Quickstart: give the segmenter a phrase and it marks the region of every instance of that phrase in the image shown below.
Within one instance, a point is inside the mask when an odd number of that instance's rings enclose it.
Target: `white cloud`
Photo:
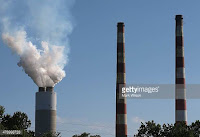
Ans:
[[[78,124],[82,123],[82,120],[81,119],[69,118],[61,117],[57,115],[57,124],[75,124],[73,123]]]
[[[131,119],[133,123],[139,123],[139,125],[142,121],[144,124],[145,120],[139,117],[136,116]]]

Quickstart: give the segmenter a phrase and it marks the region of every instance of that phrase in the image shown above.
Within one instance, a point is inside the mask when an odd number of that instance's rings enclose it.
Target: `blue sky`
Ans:
[[[199,1],[195,0],[193,2],[184,0],[179,0],[175,1],[171,0],[166,1],[157,0],[153,1],[143,0],[139,1],[133,0],[122,1],[118,0],[113,1],[103,0],[76,0],[70,8],[71,16],[70,20],[73,23],[74,29],[69,37],[70,48],[69,61],[65,68],[66,76],[60,83],[55,86],[58,102],[57,107],[58,123],[57,130],[61,132],[64,137],[69,137],[76,133],[89,132],[102,135],[104,137],[113,137],[115,125],[115,92],[116,76],[116,40],[117,22],[123,21],[125,25],[126,70],[127,84],[141,83],[146,84],[170,84],[175,82],[175,14],[182,14],[184,19],[184,37],[185,55],[186,77],[186,83],[195,84],[200,84],[199,72],[200,64],[198,59],[200,47],[199,46],[200,40],[199,31],[200,33]],[[0,59],[1,65],[0,77],[1,89],[0,104],[6,107],[6,112],[11,114],[17,111],[22,111],[28,114],[33,124],[31,129],[34,129],[35,103],[35,92],[39,89],[28,76],[17,65],[19,58],[11,52],[11,50],[0,41]],[[154,120],[158,123],[173,123],[175,115],[175,101],[171,99],[143,99],[139,100],[129,99],[127,103],[128,129],[128,134],[133,136],[142,121]],[[188,120],[188,124],[200,118],[199,117],[200,111],[196,108],[200,102],[199,100],[191,99],[187,100]],[[17,5],[19,9],[21,5]]]

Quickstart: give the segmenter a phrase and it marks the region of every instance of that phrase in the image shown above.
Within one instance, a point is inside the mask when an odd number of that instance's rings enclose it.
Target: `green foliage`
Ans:
[[[23,134],[18,137],[35,137],[35,136],[34,133],[35,135],[34,131],[27,130],[23,130]]]
[[[199,137],[200,133],[200,121],[195,121],[197,122],[190,124],[192,125],[187,125],[183,122],[182,122],[175,124],[163,124],[162,126],[158,124],[157,124],[153,121],[149,121],[144,124],[145,123],[141,123],[141,125],[139,129],[138,128],[138,133],[133,137]]]
[[[5,113],[5,109],[4,107],[0,105],[0,129],[11,130],[20,130],[24,133],[22,135],[18,135],[18,137],[35,137],[35,135],[34,131],[29,130],[27,129],[31,126],[31,122],[28,118],[27,114],[22,112],[16,111],[18,112],[15,112],[12,116],[8,114],[3,114]],[[46,133],[40,137],[61,137],[60,134],[61,133],[54,133],[48,132],[50,133]]]
[[[1,123],[5,110],[5,108],[4,107],[0,105],[0,130],[3,130],[4,128],[4,127]]]
[[[27,129],[31,126],[31,122],[28,118],[28,116],[24,113],[20,112],[16,112],[12,115],[14,116],[8,115],[8,114],[3,116],[1,123],[6,129],[13,130],[20,130]]]
[[[1,123],[4,128],[7,129],[12,129],[13,125],[12,124],[12,119],[11,115],[7,114],[5,115],[3,115]]]
[[[154,121],[150,121],[146,122],[146,125],[142,123],[141,124],[139,131],[138,129],[138,134],[134,136],[137,137],[143,137],[150,136],[161,137],[159,136],[161,133],[160,134],[161,130],[161,125],[154,123]]]
[[[5,108],[4,107],[0,105],[0,120],[3,116],[5,111]]]
[[[8,114],[3,114],[5,113],[5,109],[4,107],[0,105],[0,129],[3,130],[1,129],[8,130],[19,130],[23,131],[23,135],[17,135],[20,137],[34,137],[34,132],[29,130],[26,130],[31,126],[31,122],[28,118],[27,114],[25,113],[19,112],[15,112],[12,116]]]
[[[27,114],[25,113],[19,112],[15,112],[13,116],[12,115],[12,120],[14,127],[15,125],[17,129],[27,129],[31,126],[31,122],[28,118]]]
[[[40,137],[61,137],[59,132],[53,133],[54,132],[49,132],[44,134]]]
[[[85,132],[80,135],[74,135],[71,137],[102,137],[99,135],[90,135],[90,133],[87,133]]]

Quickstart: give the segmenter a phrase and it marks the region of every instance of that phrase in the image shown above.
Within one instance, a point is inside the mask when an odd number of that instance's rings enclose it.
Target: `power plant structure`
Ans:
[[[125,26],[123,22],[118,22],[117,27],[117,67],[116,90],[116,123],[115,131],[116,137],[127,137],[127,121],[126,98],[120,98],[120,87],[126,87],[126,82],[125,59],[125,30],[124,28]],[[184,121],[187,125],[187,117],[186,100],[185,77],[184,54],[183,31],[183,19],[182,15],[176,15],[176,55],[175,86],[176,84],[175,93],[175,119],[176,123]],[[49,132],[56,133],[56,106],[57,100],[56,93],[53,87],[39,87],[39,91],[36,93],[36,97],[35,120],[35,133],[36,137],[43,135],[45,133]]]
[[[185,78],[185,73],[184,56],[184,50],[183,33],[183,16],[181,15],[176,15],[176,68],[175,81],[176,86],[175,91],[175,111],[175,119],[176,123],[179,122],[183,121],[184,122],[187,124],[187,117],[186,100],[186,95]]]
[[[51,132],[54,133],[56,132],[56,105],[57,101],[56,92],[54,92],[53,87],[39,87],[39,91],[37,92],[36,93],[36,98],[35,123],[35,133],[36,137],[39,137],[45,133]]]
[[[176,38],[176,59],[175,80],[175,123],[184,122],[187,124],[187,117],[186,100],[186,96],[185,75],[184,54],[183,29],[183,16],[181,15],[176,15],[176,32],[175,30]],[[117,25],[117,69],[116,90],[116,130],[115,128],[116,133],[116,137],[127,137],[127,119],[126,102],[126,98],[120,98],[120,87],[125,87],[126,85],[125,61],[125,45],[124,26],[125,26],[123,22],[119,22]]]
[[[124,26],[125,26],[123,22],[119,22],[117,25],[117,71],[116,88],[116,137],[127,137],[127,119],[126,102],[126,98],[120,98],[120,86],[126,87],[126,81],[125,64],[125,45],[124,30]]]

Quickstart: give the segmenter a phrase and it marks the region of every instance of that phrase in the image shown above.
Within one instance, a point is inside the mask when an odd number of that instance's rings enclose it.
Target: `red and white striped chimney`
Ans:
[[[175,100],[176,98],[175,113],[175,119],[176,123],[183,121],[184,122],[187,124],[187,116],[186,101],[186,97],[185,80],[185,74],[184,57],[184,50],[183,33],[183,19],[182,15],[176,15],[176,73],[176,88],[175,95],[176,93]]]
[[[119,22],[117,26],[117,71],[116,88],[116,137],[127,137],[127,119],[126,102],[126,98],[120,98],[119,96],[120,90],[119,92],[119,87],[124,86],[126,85],[126,81],[125,64],[125,47],[124,30],[124,24],[123,22]]]

